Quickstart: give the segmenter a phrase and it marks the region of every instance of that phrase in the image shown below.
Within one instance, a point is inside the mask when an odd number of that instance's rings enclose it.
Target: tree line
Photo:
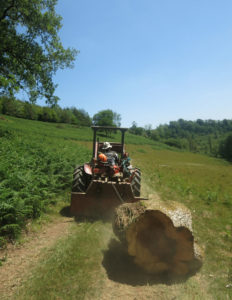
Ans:
[[[232,162],[232,120],[205,120],[199,119],[195,121],[189,121],[181,119],[177,121],[172,121],[168,124],[160,125],[154,130],[151,125],[147,125],[143,128],[138,126],[135,121],[130,128],[130,132],[137,135],[143,135],[155,141],[158,141],[177,148],[194,152],[204,153],[218,157],[222,157]]]
[[[121,115],[109,109],[99,111],[91,118],[88,113],[83,109],[78,109],[75,107],[66,108],[62,108],[56,104],[50,107],[46,106],[43,107],[29,102],[25,102],[14,98],[6,96],[2,96],[0,99],[0,113],[20,118],[42,121],[46,122],[65,123],[74,124],[80,126],[89,126],[93,125],[100,126],[105,126],[120,127],[121,123]]]
[[[0,97],[0,113],[16,117],[33,120],[43,121],[48,122],[63,123],[67,123],[74,124],[80,126],[91,126],[92,120],[89,115],[85,110],[81,109],[77,109],[76,107],[66,108],[62,108],[57,105],[53,107],[49,107],[47,106],[43,107],[38,105],[27,102],[25,102],[4,96]]]

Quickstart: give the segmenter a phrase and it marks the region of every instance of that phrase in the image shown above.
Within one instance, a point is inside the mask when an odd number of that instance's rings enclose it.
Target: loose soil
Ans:
[[[9,299],[14,292],[18,287],[22,285],[23,281],[27,278],[27,276],[39,260],[41,257],[43,250],[48,249],[56,243],[58,239],[68,234],[70,225],[70,222],[74,223],[72,219],[64,217],[54,218],[51,223],[42,226],[38,233],[34,233],[30,232],[28,235],[24,234],[27,241],[20,245],[16,245],[8,244],[7,249],[0,251],[0,258],[4,258],[6,260],[0,268],[0,299]]]

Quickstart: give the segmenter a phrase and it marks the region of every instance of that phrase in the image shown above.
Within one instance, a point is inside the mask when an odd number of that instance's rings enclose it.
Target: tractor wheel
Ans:
[[[82,166],[77,166],[74,171],[73,175],[73,179],[72,192],[86,192],[88,186],[91,180],[91,176],[85,173],[84,171],[84,167]]]
[[[132,191],[135,197],[140,197],[140,193],[141,181],[141,173],[139,169],[136,169],[131,184]]]

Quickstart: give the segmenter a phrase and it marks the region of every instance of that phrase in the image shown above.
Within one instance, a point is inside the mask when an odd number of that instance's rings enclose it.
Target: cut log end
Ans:
[[[119,207],[116,211],[114,223],[114,232],[125,245],[129,255],[133,256],[135,263],[149,273],[158,273],[166,271],[178,275],[185,275],[190,272],[194,271],[194,266],[199,266],[198,262],[202,259],[201,258],[195,247],[191,224],[191,220],[186,219],[185,209],[183,211],[183,204],[179,207],[178,203],[173,204],[169,212],[167,208],[167,203],[162,206],[160,202],[157,207],[151,200],[144,203],[139,203],[125,204]],[[174,222],[180,226],[174,226]],[[179,225],[176,218],[180,220]]]

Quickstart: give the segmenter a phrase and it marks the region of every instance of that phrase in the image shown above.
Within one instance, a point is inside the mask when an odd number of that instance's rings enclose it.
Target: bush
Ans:
[[[175,147],[180,149],[182,148],[182,144],[180,140],[172,138],[170,138],[168,139],[163,141],[164,143],[170,146]]]

